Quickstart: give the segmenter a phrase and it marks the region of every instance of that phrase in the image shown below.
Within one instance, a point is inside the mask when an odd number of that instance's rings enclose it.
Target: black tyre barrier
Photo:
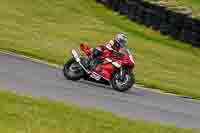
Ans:
[[[112,8],[112,6],[113,0],[107,0],[106,5],[107,7]]]
[[[190,30],[186,29],[183,29],[181,33],[181,40],[188,43],[190,43],[192,42],[188,41],[192,39],[192,35]]]
[[[112,9],[112,5],[115,0],[114,1],[112,0],[96,0],[96,2],[104,4],[105,6]]]
[[[144,24],[145,13],[145,9],[144,6],[140,5],[138,5],[138,6],[135,16],[136,14],[135,19],[136,21],[141,24]]]
[[[169,12],[166,10],[165,10],[161,12],[161,17],[160,32],[164,35],[169,35],[170,33],[171,30],[172,32],[172,26],[169,22],[169,17],[168,16]]]
[[[134,21],[137,21],[138,19],[138,14],[142,14],[138,12],[141,12],[137,10],[141,10],[139,9],[140,7],[140,1],[135,1],[137,0],[133,1],[135,0],[127,0],[128,8],[128,18]]]
[[[153,12],[151,10],[147,9],[148,10],[145,10],[144,20],[144,24],[148,27],[152,26],[152,22],[151,19],[153,15]]]
[[[140,22],[141,23],[149,27],[152,26],[152,22],[151,19],[153,15],[153,13],[151,9],[150,11],[149,4],[146,2],[142,2],[144,3],[140,3],[139,7],[141,11],[142,16],[141,14],[140,17],[141,15]]]
[[[120,7],[120,0],[112,0],[112,4],[111,7],[114,11],[118,11]]]
[[[174,39],[179,40],[180,40],[181,36],[181,30],[177,29],[174,29],[173,31],[172,29],[169,35]],[[171,28],[173,29],[172,27]]]
[[[158,18],[159,24],[158,22],[159,26],[158,24],[159,27],[158,27],[160,30],[161,32],[161,28],[165,27],[167,25],[168,17],[168,12],[163,9],[165,8],[161,8],[157,11],[158,15],[159,20]]]
[[[169,35],[170,35],[175,39],[180,39],[181,37],[181,33],[183,26],[184,22],[184,18],[183,15],[173,12],[169,11],[168,14],[168,22],[171,28],[170,29]]]
[[[155,30],[160,30],[161,34],[168,35],[169,35],[175,39],[177,39],[191,44],[196,47],[200,47],[200,20],[193,18],[189,17],[189,15],[182,13],[178,13],[167,9],[163,6],[146,2],[142,0],[95,0],[98,2],[102,3],[113,10],[118,12],[123,15],[127,15],[129,19],[145,25],[148,27],[152,27]]]
[[[106,4],[107,0],[96,0],[96,2],[103,3],[101,4]]]
[[[192,36],[193,36],[191,41],[192,45],[196,47],[200,47],[200,33],[196,32],[192,32]]]
[[[102,0],[96,0],[96,2],[101,3],[102,3]]]
[[[161,21],[159,17],[157,12],[155,12],[152,17],[152,23],[153,21],[152,26],[152,28],[155,30],[159,30],[160,28]]]
[[[200,21],[196,19],[193,19],[192,24],[192,31],[194,31],[200,33]]]
[[[161,25],[163,22],[163,21],[167,21],[165,20],[167,15],[166,13],[168,12],[165,12],[165,8],[160,6],[154,5],[152,3],[151,9],[153,12],[152,23],[153,21],[152,25],[153,29],[158,30],[160,29]]]
[[[188,17],[187,16],[184,20],[184,23],[183,28],[186,29],[192,29],[192,26],[193,22],[192,18]]]
[[[184,41],[185,41],[192,44],[192,45],[196,47],[200,47],[200,22],[199,20],[188,17],[186,17],[182,28],[183,28],[182,31],[182,36],[181,40]]]
[[[190,43],[194,46],[196,47],[200,47],[200,42],[199,44],[200,40],[200,33],[191,31],[191,29],[183,29],[181,33],[181,40],[185,42]]]
[[[136,14],[138,7],[137,3],[135,2],[130,2],[130,4],[128,0],[128,18],[131,20],[136,20]]]
[[[121,15],[128,15],[128,4],[126,0],[120,0],[119,5],[119,11]]]
[[[154,22],[153,19],[154,21],[153,17],[154,19],[155,14],[154,9],[153,11],[151,6],[153,6],[148,4],[149,3],[145,3],[145,11],[146,13],[144,17],[145,17],[144,20],[144,24],[148,26],[149,27],[153,25],[154,23]]]
[[[196,47],[200,47],[200,42],[199,44],[200,40],[200,34],[196,32],[191,32],[192,34],[192,39],[190,41],[192,45]]]
[[[170,34],[171,28],[171,26],[167,23],[162,23],[160,27],[160,30],[161,34],[166,35]]]

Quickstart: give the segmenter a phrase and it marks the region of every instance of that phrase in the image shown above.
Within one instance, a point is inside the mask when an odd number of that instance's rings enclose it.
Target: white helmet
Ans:
[[[126,35],[122,33],[120,33],[116,35],[114,39],[115,43],[116,41],[116,46],[119,48],[123,48],[126,44],[128,40]]]

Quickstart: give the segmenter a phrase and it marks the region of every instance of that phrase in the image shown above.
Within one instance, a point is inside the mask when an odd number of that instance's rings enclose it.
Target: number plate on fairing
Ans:
[[[94,72],[90,75],[90,77],[95,79],[96,80],[100,80],[101,78],[101,76]]]

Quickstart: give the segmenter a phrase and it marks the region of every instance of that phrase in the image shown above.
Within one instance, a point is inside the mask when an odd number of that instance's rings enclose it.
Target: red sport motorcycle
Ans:
[[[134,74],[133,71],[132,71],[135,65],[133,57],[130,52],[129,50],[123,50],[123,52],[118,52],[114,51],[112,52],[108,50],[104,50],[100,58],[100,62],[95,64],[95,60],[91,58],[92,51],[91,50],[86,44],[81,43],[80,45],[80,49],[82,53],[82,54],[79,55],[76,50],[72,49],[72,58],[67,61],[64,65],[63,70],[64,75],[67,79],[75,81],[82,79],[89,80],[97,82],[104,83],[108,85],[110,85],[116,90],[122,92],[129,90],[132,87],[135,82]]]

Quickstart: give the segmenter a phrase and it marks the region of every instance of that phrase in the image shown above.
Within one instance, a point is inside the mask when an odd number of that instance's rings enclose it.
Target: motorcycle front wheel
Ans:
[[[80,65],[79,64],[74,58],[72,58],[65,63],[67,64],[64,64],[63,71],[63,73],[66,78],[66,79],[76,81],[81,79],[84,75],[84,71]]]
[[[122,81],[120,78],[120,73],[118,72],[119,73],[115,73],[113,76],[112,81],[111,79],[111,84],[113,88],[114,89],[120,92],[124,92],[129,90],[133,85],[135,82],[135,78],[133,73],[126,73]]]

